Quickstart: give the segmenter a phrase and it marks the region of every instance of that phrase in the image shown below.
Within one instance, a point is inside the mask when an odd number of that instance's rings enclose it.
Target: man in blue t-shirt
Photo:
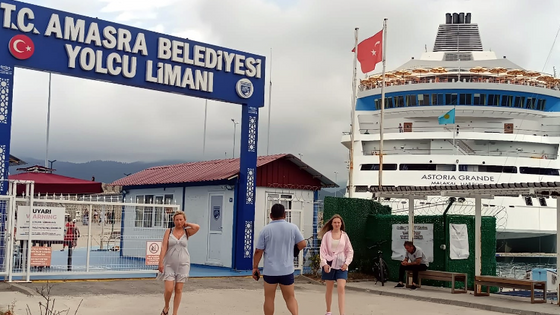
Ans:
[[[253,277],[256,281],[260,275],[258,266],[264,253],[263,270],[263,275],[265,295],[264,310],[264,315],[272,315],[274,312],[274,306],[275,292],[279,284],[287,306],[292,315],[298,315],[298,306],[294,290],[294,250],[296,246],[298,250],[305,248],[306,243],[298,227],[294,224],[285,221],[285,209],[283,205],[279,204],[274,204],[271,209],[270,217],[272,220],[268,225],[264,227],[259,236],[254,255],[253,270]]]

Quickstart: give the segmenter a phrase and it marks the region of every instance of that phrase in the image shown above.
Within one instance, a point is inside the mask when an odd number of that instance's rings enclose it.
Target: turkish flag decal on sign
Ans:
[[[357,58],[360,63],[362,72],[367,73],[375,70],[376,65],[383,60],[382,52],[383,50],[383,31],[379,31],[378,33],[371,37],[363,41],[358,44]],[[351,51],[354,52],[354,49]]]
[[[15,36],[10,40],[9,45],[9,50],[12,55],[16,58],[22,60],[28,59],[34,54],[35,48],[33,41],[28,37],[24,35],[20,34]]]

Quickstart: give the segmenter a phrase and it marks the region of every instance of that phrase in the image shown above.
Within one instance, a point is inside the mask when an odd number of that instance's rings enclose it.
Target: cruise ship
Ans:
[[[387,186],[414,185],[418,186],[560,181],[559,145],[560,141],[560,80],[549,74],[524,68],[505,57],[484,49],[477,24],[471,22],[471,13],[446,13],[444,25],[440,23],[432,52],[427,50],[418,58],[413,57],[401,66],[386,72],[385,103],[383,127],[383,170],[382,185]],[[483,201],[483,215],[495,215],[498,220],[498,252],[554,252],[556,228],[556,204],[555,199],[524,197],[499,197]],[[378,184],[380,139],[381,73],[360,80],[355,108],[354,124],[353,175],[353,198],[373,198],[367,187]],[[448,204],[448,197],[440,197],[416,202],[416,214],[441,214]],[[461,198],[451,207],[451,213],[474,214],[474,201]],[[408,201],[386,199],[381,202],[391,206],[395,213],[408,211]],[[455,108],[455,124],[440,124],[438,118]],[[344,132],[341,143],[350,150],[351,132]]]

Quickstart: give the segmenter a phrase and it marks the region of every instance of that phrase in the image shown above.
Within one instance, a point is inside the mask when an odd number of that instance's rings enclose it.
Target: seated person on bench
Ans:
[[[424,271],[428,269],[428,264],[427,259],[422,249],[416,246],[410,241],[406,241],[404,244],[406,251],[405,259],[401,263],[399,270],[399,283],[394,287],[404,287],[405,275],[407,270],[413,270],[413,283],[410,289],[417,289],[416,285],[418,282],[418,271]]]

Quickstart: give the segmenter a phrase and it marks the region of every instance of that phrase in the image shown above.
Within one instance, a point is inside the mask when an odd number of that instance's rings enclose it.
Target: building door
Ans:
[[[215,265],[223,265],[223,262],[221,260],[221,246],[223,233],[222,232],[223,208],[223,203],[224,195],[218,195],[210,194],[209,203],[209,223],[208,246],[207,263]]]

